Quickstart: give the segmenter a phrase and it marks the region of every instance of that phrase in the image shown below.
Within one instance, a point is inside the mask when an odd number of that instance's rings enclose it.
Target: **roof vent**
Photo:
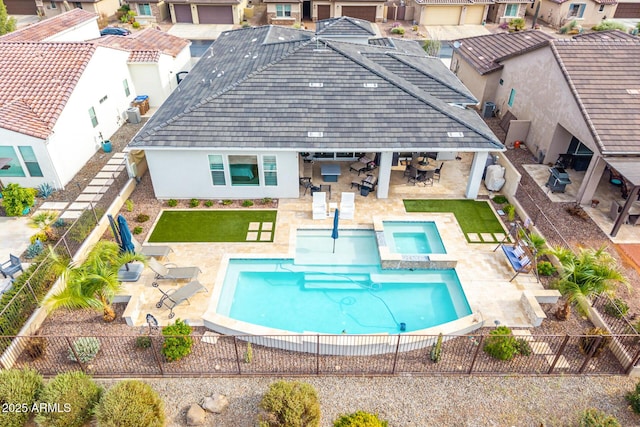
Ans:
[[[638,95],[640,94],[640,90],[638,89],[626,89],[627,93],[631,95]]]
[[[448,137],[457,138],[459,138],[464,137],[464,133],[462,132],[447,132]]]
[[[308,137],[313,138],[319,138],[323,137],[323,132],[321,131],[309,131],[308,133]]]
[[[257,40],[257,38],[255,38],[250,41],[252,42],[256,42]]]
[[[321,82],[310,82],[309,85],[309,87],[317,88],[321,88],[323,87],[323,83]]]
[[[378,84],[376,83],[364,83],[363,87],[364,86],[366,88],[377,88],[378,86]]]

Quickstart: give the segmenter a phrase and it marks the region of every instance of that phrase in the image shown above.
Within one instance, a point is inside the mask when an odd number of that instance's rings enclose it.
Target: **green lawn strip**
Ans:
[[[454,214],[462,230],[469,242],[468,233],[504,233],[504,230],[499,219],[495,215],[488,202],[471,200],[455,200],[438,199],[434,200],[404,200],[405,208],[407,212],[435,212],[442,213],[449,212]]]
[[[182,210],[176,211],[168,210],[163,212],[152,233],[149,242],[157,243],[176,242],[245,242],[250,222],[273,222],[270,241],[273,241],[277,211],[271,210],[199,210],[188,211]]]

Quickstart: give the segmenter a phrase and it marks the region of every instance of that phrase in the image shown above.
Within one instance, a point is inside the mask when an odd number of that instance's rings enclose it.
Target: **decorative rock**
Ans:
[[[221,413],[229,406],[229,402],[226,396],[222,395],[218,395],[214,397],[206,397],[202,406],[204,410],[214,413]]]
[[[186,415],[187,425],[190,426],[200,426],[205,425],[205,421],[206,413],[203,408],[196,404],[192,404],[189,408]]]

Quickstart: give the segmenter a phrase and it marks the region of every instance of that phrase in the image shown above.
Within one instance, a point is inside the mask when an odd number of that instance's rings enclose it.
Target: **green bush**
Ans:
[[[242,204],[243,207],[250,207],[254,205],[254,202],[251,200],[244,200]]]
[[[79,371],[72,371],[59,374],[46,384],[41,393],[39,401],[52,406],[57,404],[61,409],[57,411],[39,412],[35,419],[38,425],[50,427],[81,427],[92,417],[94,408],[100,398],[102,390],[89,376]]]
[[[556,271],[556,267],[550,262],[548,261],[540,261],[537,265],[537,270],[539,275],[545,276],[549,276],[553,275]]]
[[[640,383],[639,381],[636,385],[636,386],[634,391],[630,392],[625,396],[628,403],[630,404],[631,408],[635,413],[640,414]]]
[[[126,380],[116,384],[103,395],[96,409],[96,417],[99,427],[127,427],[132,426],[161,427],[165,425],[165,414],[163,401],[149,384],[134,380]]]
[[[594,408],[589,408],[582,412],[579,423],[579,427],[620,427],[620,424],[615,417],[608,415],[602,411],[598,410]]]
[[[151,338],[152,337],[146,336],[138,336],[136,340],[136,348],[137,348],[143,349],[150,348],[152,343]]]
[[[505,214],[507,215],[507,219],[511,222],[514,221],[516,212],[514,206],[510,204],[506,204],[502,209]]]
[[[405,29],[402,27],[394,27],[396,28],[392,28],[391,31],[392,34],[404,35],[405,33]]]
[[[316,390],[309,383],[298,382],[278,381],[271,384],[268,391],[263,397],[260,403],[260,408],[264,411],[260,415],[261,426],[276,427],[315,427],[320,425],[320,407]]]
[[[516,341],[518,354],[524,356],[530,356],[532,352],[532,349],[530,345],[529,341],[523,338],[517,338]]]
[[[194,198],[193,197],[190,201],[190,207],[194,208],[199,206],[200,202],[198,199]]]
[[[611,341],[610,333],[604,329],[595,327],[586,331],[584,336],[580,337],[579,342],[579,349],[584,355],[592,354],[592,357],[597,357],[601,354]],[[602,339],[598,340],[600,336]]]
[[[165,338],[162,349],[162,352],[168,362],[180,360],[190,354],[193,342],[193,340],[190,335],[192,332],[192,328],[183,321],[179,319],[172,325],[168,325],[162,329],[162,333]]]
[[[179,202],[175,199],[170,199],[167,201],[167,205],[170,207],[176,207],[178,203]]]
[[[524,18],[518,18],[520,17],[512,19],[509,23],[509,27],[515,31],[520,31],[524,29],[526,23]]]
[[[20,370],[12,369],[0,371],[0,403],[9,404],[27,405],[30,409],[35,402],[43,386],[43,380],[39,373],[29,368]],[[0,425],[4,427],[19,427],[24,426],[28,419],[31,411],[0,410]]]
[[[130,212],[132,212],[134,208],[134,203],[131,199],[127,199],[125,202],[125,206],[127,211]]]
[[[271,204],[273,201],[273,199],[269,197],[264,197],[263,199],[262,197],[261,203],[264,205]]]
[[[69,230],[68,234],[71,239],[81,244],[85,239],[93,230],[97,224],[95,218],[94,214],[91,209],[86,209],[88,210],[83,211],[78,219]],[[101,208],[95,208],[95,212],[98,219],[102,217],[105,211]]]
[[[79,361],[83,363],[90,363],[96,356],[100,349],[100,341],[95,337],[80,337],[72,343],[73,350],[70,346],[68,349],[68,359],[72,361]]]
[[[136,221],[140,223],[143,223],[149,220],[150,218],[150,216],[146,214],[140,214],[136,216]]]
[[[3,200],[3,205],[6,212],[7,216],[21,216],[26,209],[31,207],[34,203],[37,190],[30,188],[23,188],[18,184],[12,183],[5,186],[6,187],[2,190]]]
[[[137,226],[132,230],[132,234],[137,235],[142,233],[143,232],[143,228],[141,226]]]
[[[336,427],[388,427],[388,422],[379,419],[377,415],[362,411],[357,411],[357,412],[340,416],[336,421],[335,419],[333,426]]]
[[[619,30],[625,32],[627,32],[626,26],[624,24],[616,22],[604,20],[592,27],[592,30],[596,31]]]
[[[232,204],[233,204],[233,200],[229,200],[227,199],[222,201],[223,206],[228,206]]]
[[[245,351],[244,356],[245,363],[251,363],[253,359],[253,354],[251,342],[247,342],[247,346]]]
[[[212,207],[214,203],[213,202],[212,200],[208,200],[204,202],[204,205],[207,207]]]
[[[628,304],[623,300],[619,298],[615,298],[610,300],[605,303],[603,308],[606,314],[618,318],[622,318],[628,314],[629,308]]]
[[[438,363],[441,359],[442,353],[442,349],[443,335],[441,332],[438,336],[436,344],[432,346],[430,353],[430,358],[434,363]]]
[[[140,22],[136,21],[135,20],[132,24],[132,27],[135,29],[139,29],[141,26]]]
[[[519,344],[509,328],[505,326],[499,326],[491,332],[489,336],[486,340],[483,349],[489,355],[497,359],[507,361],[512,359],[518,354],[519,348]]]
[[[495,197],[494,195],[493,202],[495,202],[497,204],[503,204],[507,202],[509,200],[503,195],[496,195]]]

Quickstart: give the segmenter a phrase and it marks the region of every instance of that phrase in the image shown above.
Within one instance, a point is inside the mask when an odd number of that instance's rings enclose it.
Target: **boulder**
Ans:
[[[220,394],[220,395],[210,397],[206,397],[202,406],[205,410],[214,413],[221,413],[229,406],[229,402],[226,396]]]
[[[201,426],[205,425],[205,421],[206,413],[204,409],[200,405],[196,404],[192,404],[189,408],[186,415],[187,425],[190,426]]]

